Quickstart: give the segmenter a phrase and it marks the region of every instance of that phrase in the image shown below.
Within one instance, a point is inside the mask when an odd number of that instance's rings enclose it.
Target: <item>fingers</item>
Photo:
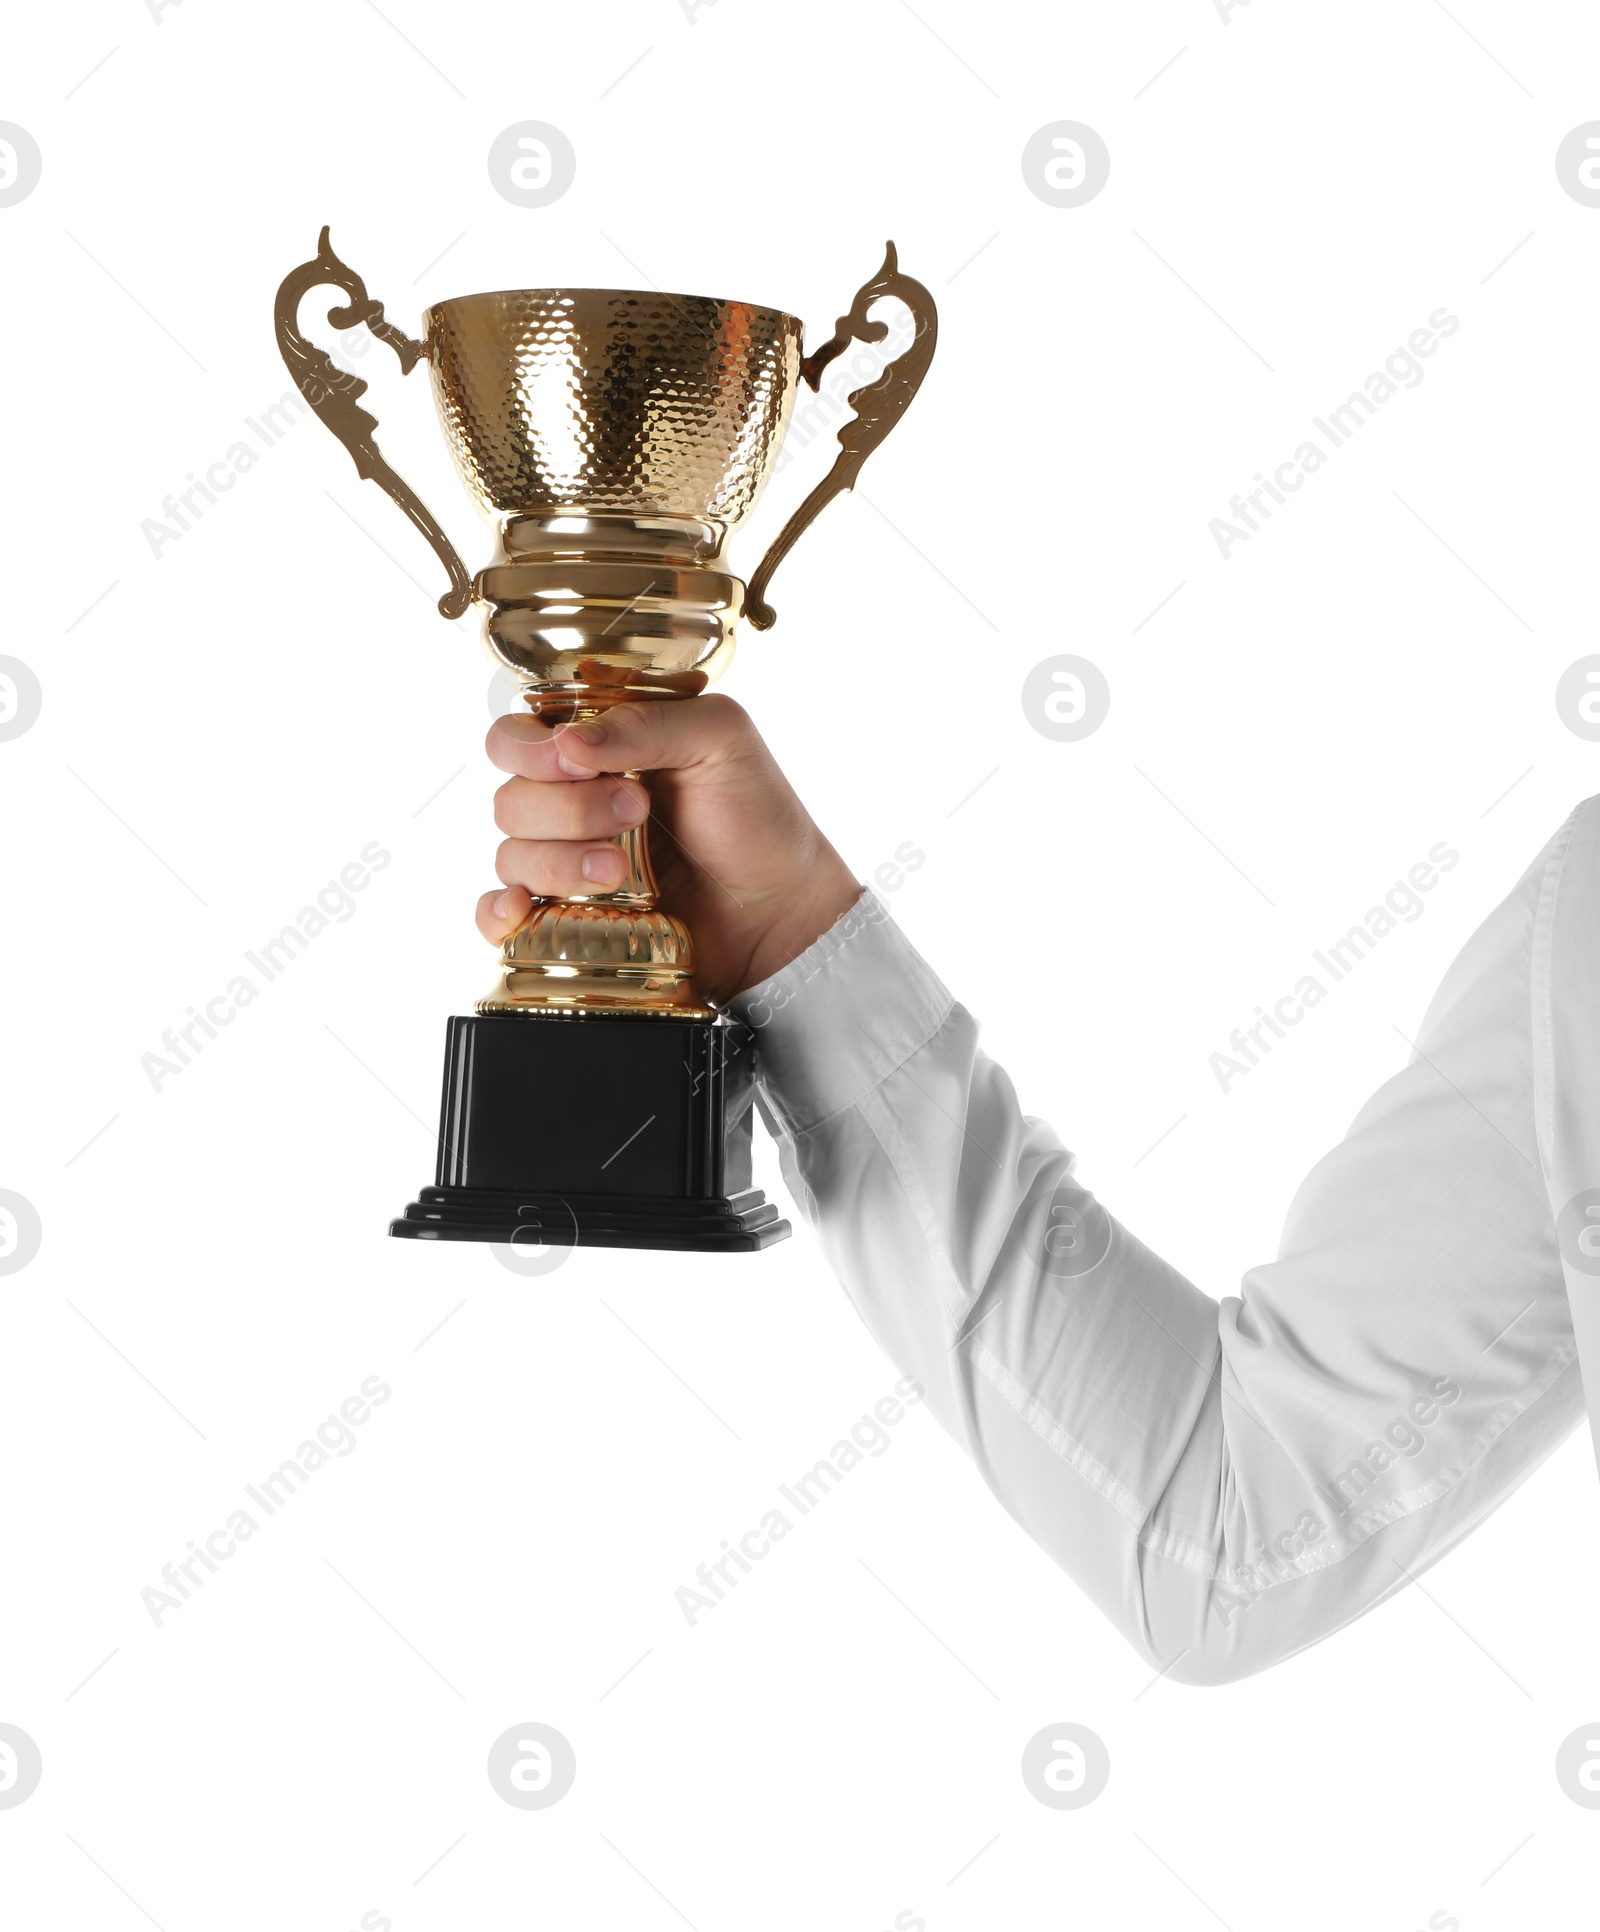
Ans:
[[[507,838],[498,849],[495,868],[504,888],[481,895],[475,921],[483,937],[496,946],[526,920],[536,898],[559,898],[615,890],[623,883],[627,869],[623,853],[614,845],[516,838]]]
[[[476,920],[480,933],[492,944],[498,945],[523,922],[531,909],[531,897],[519,886],[485,893],[477,905]]]
[[[629,771],[678,771],[724,764],[765,750],[741,707],[719,696],[673,702],[643,700],[615,706],[597,720],[551,728],[524,714],[497,719],[485,746],[492,762],[509,776],[495,796],[495,821],[506,837],[496,856],[496,870],[505,890],[484,894],[477,908],[478,929],[489,942],[499,944],[526,920],[536,898],[554,899],[613,891],[623,884],[627,866],[614,838],[649,817],[651,799],[644,783],[619,775]]]
[[[487,752],[500,770],[543,783],[591,779],[600,774],[629,770],[682,769],[735,756],[757,741],[753,725],[740,707],[728,698],[713,696],[678,702],[638,701],[615,706],[598,719],[549,729],[530,717],[513,714],[496,720],[487,737]]]
[[[642,782],[609,777],[553,784],[524,777],[511,777],[495,794],[494,817],[499,830],[517,838],[602,841],[644,821],[649,816],[650,798]]]
[[[621,850],[613,844],[586,844],[556,840],[509,838],[502,843],[496,854],[496,874],[507,887],[525,888],[527,893],[538,897],[558,898],[616,890],[623,883],[627,866]]]

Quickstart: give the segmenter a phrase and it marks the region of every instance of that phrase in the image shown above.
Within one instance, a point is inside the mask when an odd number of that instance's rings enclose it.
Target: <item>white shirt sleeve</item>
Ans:
[[[978,1030],[870,894],[802,956],[733,1004],[752,1034],[754,1078],[779,1132],[782,1168],[847,1293],[894,1363],[926,1385],[930,1407],[968,1451],[999,1500],[1154,1665],[1182,1681],[1214,1684],[1254,1672],[1337,1630],[1431,1564],[1497,1506],[1575,1426],[1585,1412],[1573,1331],[1534,1129],[1531,957],[1543,857],[1468,943],[1431,1003],[1411,1063],[1380,1089],[1293,1200],[1277,1259],[1250,1270],[1237,1294],[1215,1302],[1114,1221],[1074,1177],[1074,1159],[1047,1124],[1022,1116],[1008,1076],[978,1049]]]

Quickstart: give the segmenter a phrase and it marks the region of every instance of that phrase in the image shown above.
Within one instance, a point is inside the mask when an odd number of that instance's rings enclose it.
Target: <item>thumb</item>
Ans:
[[[548,739],[548,751],[561,775],[575,779],[635,770],[683,770],[722,763],[747,749],[756,733],[746,713],[733,701],[719,696],[692,699],[630,702],[611,707],[600,717],[560,728]]]

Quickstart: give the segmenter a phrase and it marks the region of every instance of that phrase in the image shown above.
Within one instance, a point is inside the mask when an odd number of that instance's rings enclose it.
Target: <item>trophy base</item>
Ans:
[[[641,1198],[625,1199],[534,1194],[530,1191],[500,1191],[428,1187],[389,1228],[392,1236],[416,1240],[487,1242],[531,1250],[551,1246],[746,1253],[759,1251],[788,1238],[793,1229],[759,1188],[716,1201],[671,1203]]]
[[[725,1076],[726,1027],[716,1022],[609,1015],[590,1018],[526,1012],[453,1017],[449,1020],[436,1178],[389,1228],[392,1237],[510,1244],[755,1252],[788,1237],[792,1229],[760,1190],[751,1187],[751,1117],[747,1094],[730,1119]]]

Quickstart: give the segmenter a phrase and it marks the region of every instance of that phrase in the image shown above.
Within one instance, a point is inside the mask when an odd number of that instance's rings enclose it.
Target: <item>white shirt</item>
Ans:
[[[1046,1123],[1022,1116],[1007,1074],[978,1049],[978,1029],[869,893],[804,955],[732,1004],[753,1034],[755,1079],[778,1134],[784,1176],[866,1324],[970,1455],[1001,1502],[1152,1663],[1183,1682],[1216,1683],[1256,1671],[1331,1633],[1425,1570],[1511,1493],[1584,1415],[1579,1349],[1600,1388],[1600,797],[1581,806],[1454,962],[1428,1010],[1411,1063],[1380,1089],[1293,1200],[1277,1258],[1248,1272],[1238,1294],[1216,1303],[1120,1227],[1073,1178],[1074,1158]]]

